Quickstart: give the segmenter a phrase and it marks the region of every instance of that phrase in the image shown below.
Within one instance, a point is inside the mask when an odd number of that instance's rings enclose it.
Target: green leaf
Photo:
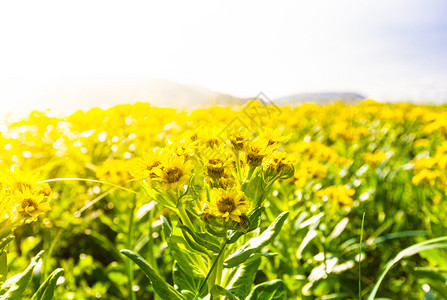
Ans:
[[[183,225],[179,225],[179,226],[182,230],[185,237],[186,238],[185,234],[186,236],[185,230],[194,240],[194,241],[201,245],[205,246],[207,249],[217,253],[220,251],[219,244],[219,242],[211,235],[207,233],[200,233],[192,231],[189,227]]]
[[[174,203],[171,199],[163,197],[163,193],[162,193],[152,188],[148,185],[145,183],[143,183],[142,186],[147,195],[161,205],[172,210],[176,211],[176,203]]]
[[[406,231],[388,234],[381,236],[378,237],[373,240],[369,244],[369,245],[381,243],[388,240],[393,239],[406,237],[422,235],[426,235],[428,234],[427,231],[423,230],[416,230],[414,231]]]
[[[195,294],[193,292],[184,290],[180,293],[188,300],[194,300],[195,296]]]
[[[183,271],[179,266],[177,262],[174,263],[173,272],[173,277],[174,283],[178,291],[182,292],[183,294],[185,291],[189,291],[196,292],[199,288],[203,280],[197,278]],[[203,290],[201,296],[206,296],[203,294],[206,294],[206,290]],[[193,298],[195,295],[193,292]]]
[[[54,270],[45,281],[39,288],[34,295],[33,294],[32,300],[50,300],[53,298],[54,292],[58,278],[62,275],[64,271],[62,268],[57,268],[59,269]]]
[[[238,297],[243,299],[247,296],[250,291],[257,271],[260,265],[261,261],[261,257],[255,257],[257,258],[252,258],[248,260],[238,268],[230,283],[227,285],[227,289]]]
[[[207,250],[207,249],[197,242],[195,240],[193,237],[193,233],[189,233],[193,231],[189,231],[186,229],[184,229],[188,227],[184,226],[178,226],[181,228],[183,236],[185,240],[190,247],[196,251],[200,252],[204,254],[209,255],[209,253]]]
[[[120,262],[123,262],[122,256],[120,254],[114,244],[108,239],[100,234],[93,231],[91,231],[88,236],[92,238],[96,243],[111,254],[114,258],[116,260]]]
[[[224,266],[227,268],[231,268],[237,266],[247,260],[252,254],[261,249],[265,246],[272,242],[279,233],[284,223],[288,216],[289,212],[282,212],[276,219],[262,234],[257,237],[251,239],[233,254],[228,257],[224,262]]]
[[[129,258],[136,263],[139,267],[149,279],[152,283],[155,292],[163,299],[178,299],[185,300],[186,298],[181,294],[175,290],[172,286],[165,282],[165,280],[145,261],[140,255],[132,251],[124,249],[120,251],[121,253]]]
[[[442,237],[428,240],[424,242],[413,245],[403,250],[396,255],[396,257],[388,262],[384,270],[377,281],[367,299],[372,300],[374,299],[379,287],[385,276],[388,272],[397,262],[406,257],[411,256],[425,250],[428,250],[440,248],[447,248],[447,243],[439,243],[442,242],[447,241],[447,235]]]
[[[190,276],[201,278],[206,276],[207,270],[201,268],[198,264],[198,259],[202,259],[201,255],[196,255],[186,249],[180,248],[177,244],[172,242],[168,242],[168,246],[174,258],[182,269]]]
[[[160,215],[160,218],[163,223],[163,225],[162,227],[165,240],[167,240],[171,235],[172,231],[172,227],[171,227],[167,218],[162,215]]]
[[[0,254],[0,283],[3,283],[6,279],[7,274],[8,270],[7,263],[7,253],[4,251],[3,250]]]
[[[33,271],[37,264],[40,258],[44,251],[42,250],[32,259],[30,264],[25,270],[25,271],[10,278],[2,285],[1,289],[7,291],[0,299],[1,300],[18,300],[20,299],[28,284],[31,279]]]
[[[239,300],[235,295],[228,290],[218,285],[214,285],[211,290],[211,294],[217,298],[220,298],[217,296],[226,296],[226,299],[231,300]]]
[[[274,300],[285,300],[287,295],[285,284],[282,280],[275,280],[263,283],[256,286],[254,288],[245,300],[267,300],[265,299]]]
[[[6,245],[14,239],[14,236],[12,235],[7,235],[3,238],[0,237],[0,251],[2,251]]]

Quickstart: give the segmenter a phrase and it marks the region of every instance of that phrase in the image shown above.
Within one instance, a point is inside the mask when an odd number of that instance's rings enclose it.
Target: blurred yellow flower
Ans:
[[[14,196],[12,197],[17,204],[16,211],[26,219],[35,220],[38,215],[42,214],[50,210],[50,207],[48,203],[45,199],[44,194],[38,194],[32,193],[29,189],[21,190],[16,190]]]
[[[342,185],[340,186],[330,186],[324,189],[315,192],[315,196],[322,199],[324,201],[326,201],[330,200],[340,204],[343,206],[349,206],[351,205],[353,201],[352,197],[355,193],[355,190],[351,188],[347,188],[347,187]]]
[[[388,157],[386,155],[384,152],[376,152],[374,153],[362,153],[362,157],[365,162],[373,167],[375,167],[377,166]]]

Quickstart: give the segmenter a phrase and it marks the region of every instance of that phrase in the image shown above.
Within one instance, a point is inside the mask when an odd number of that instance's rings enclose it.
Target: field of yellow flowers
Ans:
[[[327,299],[447,299],[447,107],[409,104],[385,104],[367,100],[355,105],[344,104],[281,106],[252,101],[243,106],[206,108],[187,111],[153,107],[148,104],[121,105],[105,110],[96,108],[86,112],[79,111],[65,118],[54,117],[44,112],[33,112],[27,119],[0,125],[0,299],[182,299],[186,300],[209,299]]]

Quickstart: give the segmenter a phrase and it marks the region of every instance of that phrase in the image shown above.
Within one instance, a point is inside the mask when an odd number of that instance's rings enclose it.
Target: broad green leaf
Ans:
[[[173,268],[173,278],[176,289],[182,293],[184,293],[184,291],[192,291],[193,293],[193,297],[195,296],[195,292],[199,289],[200,285],[203,281],[203,280],[197,278],[183,271],[179,266],[177,262],[175,262]],[[206,293],[206,290],[201,291]]]
[[[288,216],[289,212],[282,212],[275,220],[262,234],[257,237],[251,239],[233,254],[228,257],[224,262],[224,266],[227,268],[231,268],[237,266],[247,260],[252,254],[261,249],[265,246],[272,242],[279,233],[284,223]]]
[[[181,229],[185,240],[191,248],[195,250],[204,254],[209,255],[207,248],[206,248],[197,242],[196,241],[193,237],[193,232],[191,235],[192,230],[190,230],[188,231],[186,226],[179,226]]]
[[[177,244],[172,242],[167,242],[172,255],[177,262],[180,267],[184,271],[191,276],[194,276],[199,278],[203,277],[203,279],[206,275],[207,270],[206,265],[203,269],[199,264],[199,259],[203,259],[200,255],[196,255],[188,250],[180,248]]]
[[[120,252],[129,258],[136,263],[139,267],[149,279],[152,283],[155,292],[163,299],[173,299],[171,300],[178,299],[185,300],[186,298],[178,292],[172,286],[165,282],[165,280],[145,261],[140,255],[134,252],[129,250],[124,249],[120,251]]]
[[[250,291],[257,271],[261,262],[261,257],[251,258],[243,264],[239,266],[231,281],[227,286],[227,289],[240,298],[244,299]]]
[[[228,290],[218,285],[214,285],[211,290],[211,294],[217,298],[219,298],[219,296],[226,296],[226,299],[231,300],[239,300],[235,295]]]
[[[195,294],[193,292],[185,290],[184,290],[180,293],[188,300],[194,300],[195,296]]]
[[[209,234],[205,233],[201,233],[195,232],[188,227],[183,225],[178,226],[181,228],[184,234],[184,237],[187,233],[188,234],[193,238],[195,242],[206,247],[207,249],[216,253],[220,252],[219,243],[214,237]]]
[[[123,261],[122,257],[118,251],[113,243],[108,239],[100,234],[93,231],[91,231],[91,232],[88,236],[92,238],[98,245],[102,247],[106,250],[118,261]]]
[[[33,294],[32,300],[51,300],[53,297],[54,292],[58,278],[62,275],[64,271],[62,268],[57,268],[59,269],[54,270],[45,281],[39,288],[34,295]]]
[[[21,299],[21,297],[27,286],[32,277],[33,271],[41,257],[44,251],[42,249],[31,261],[31,262],[25,270],[25,271],[10,278],[3,284],[1,288],[2,290],[7,289],[5,294],[0,298],[0,300],[17,300]]]
[[[265,299],[274,300],[286,300],[287,293],[285,285],[282,280],[275,280],[263,283],[256,286],[254,288],[245,300],[267,300]]]

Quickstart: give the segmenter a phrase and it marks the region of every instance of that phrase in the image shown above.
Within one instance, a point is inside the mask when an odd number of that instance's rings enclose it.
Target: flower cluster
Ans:
[[[194,193],[202,192],[193,196],[197,199],[201,199],[202,203],[201,207],[195,206],[194,211],[202,216],[203,220],[211,226],[219,227],[238,228],[246,226],[247,220],[247,213],[263,200],[251,198],[246,194],[251,182],[256,178],[260,178],[265,185],[270,185],[278,179],[290,178],[294,172],[294,161],[288,154],[279,150],[281,145],[287,138],[280,130],[268,130],[257,135],[245,128],[234,128],[225,130],[219,127],[207,127],[203,126],[174,137],[166,136],[166,144],[162,147],[146,152],[139,158],[132,160],[129,164],[129,171],[134,179],[141,179],[144,185],[165,199],[170,199],[173,208],[181,206],[181,200]]]
[[[3,176],[0,182],[0,238],[3,238],[11,232],[11,230],[21,225],[26,222],[31,222],[36,220],[38,216],[50,210],[49,202],[51,193],[51,187],[46,183],[39,183],[36,177],[30,173],[23,172],[16,168],[13,172],[9,172]]]

